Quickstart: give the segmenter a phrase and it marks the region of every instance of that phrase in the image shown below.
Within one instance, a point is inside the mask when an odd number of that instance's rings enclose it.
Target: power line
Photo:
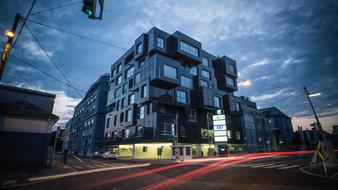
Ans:
[[[39,25],[42,26],[59,31],[67,34],[75,36],[81,38],[93,41],[99,43],[109,46],[125,51],[129,50],[128,49],[121,46],[116,45],[108,42],[103,41],[93,38],[79,34],[65,30],[61,28],[53,26],[46,24],[33,20],[31,20],[29,19],[28,21]]]
[[[32,36],[35,41],[43,51],[50,61],[55,67],[67,82],[71,85],[73,85],[71,81],[68,79],[64,73],[53,60],[49,55],[46,50],[35,36],[31,30],[28,25],[25,25],[28,30]],[[76,90],[77,93],[82,97],[81,93],[80,92]]]
[[[82,92],[85,93],[86,93],[85,91],[73,86],[73,85],[67,83],[48,73],[44,71],[43,71],[31,64],[18,57],[14,54],[9,55],[12,56],[18,60],[22,63],[28,66],[33,68],[34,69],[47,76],[65,85],[66,86]]]
[[[299,93],[300,90],[304,90],[302,89],[298,89],[296,92],[290,95],[275,102],[269,105],[273,106],[282,102],[290,98],[295,96],[295,95]]]
[[[57,9],[64,7],[75,5],[84,2],[82,1],[76,1],[78,2],[74,2],[66,4],[65,4],[55,7],[43,10],[37,11],[31,14],[32,16],[38,14],[46,12]]]
[[[36,0],[33,0],[32,4],[28,13],[24,20],[24,21],[21,27],[17,36],[12,45],[11,50],[13,49],[17,41],[18,40],[24,26],[26,22],[29,17],[32,10],[35,4]]]

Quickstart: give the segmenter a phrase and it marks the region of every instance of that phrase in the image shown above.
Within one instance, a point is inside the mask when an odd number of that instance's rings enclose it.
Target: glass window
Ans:
[[[189,111],[189,118],[188,116],[189,121],[196,121],[197,119],[196,110],[192,109],[190,110]]]
[[[139,136],[137,137],[142,136],[143,132],[143,127],[139,126],[136,128],[136,136]]]
[[[117,119],[118,115],[115,115],[114,118],[114,125],[115,127],[117,123]]]
[[[182,137],[186,137],[186,133],[185,126],[180,126],[180,136]]]
[[[177,91],[176,94],[176,98],[177,102],[183,103],[187,103],[187,92],[181,91]]]
[[[229,68],[230,73],[233,73],[234,75],[235,71],[235,65],[231,64],[230,63]]]
[[[192,89],[193,87],[193,80],[191,78],[183,76],[181,76],[181,85],[187,88],[188,88]]]
[[[117,85],[122,83],[122,75],[121,75],[117,77],[116,84]]]
[[[143,152],[147,152],[147,146],[143,146]]]
[[[120,87],[115,90],[115,96],[114,94],[115,99],[121,96],[122,94],[122,88]]]
[[[231,86],[235,87],[235,83],[234,79],[230,78],[231,77],[226,77],[226,83]]]
[[[116,106],[116,110],[117,112],[120,108],[120,101],[121,100],[117,101]]]
[[[240,104],[239,102],[236,102],[236,111],[241,111]]]
[[[142,106],[140,108],[140,119],[143,119],[144,117],[145,112],[145,108],[146,107]]]
[[[123,94],[127,92],[128,90],[128,83],[126,83],[123,85],[122,94]]]
[[[131,109],[128,109],[126,112],[126,122],[130,122],[131,120]]]
[[[180,41],[180,49],[185,52],[192,55],[198,57],[199,55],[198,50],[199,49],[189,44],[182,41]]]
[[[209,60],[207,58],[203,57],[202,58],[202,65],[208,67],[209,67]]]
[[[134,66],[133,66],[129,68],[128,69],[126,72],[126,79],[132,76],[134,72]]]
[[[128,101],[129,106],[130,104],[134,104],[135,100],[135,94],[131,94],[130,96],[129,94]]]
[[[116,72],[115,68],[111,70],[111,77],[112,79],[115,75],[115,70]]]
[[[135,74],[135,85],[139,83],[140,83],[141,79],[141,77],[140,73],[136,73],[138,74]]]
[[[125,104],[125,98],[122,98],[121,103],[121,108],[122,110]]]
[[[227,138],[230,139],[232,138],[231,131],[229,130],[227,130]]]
[[[214,96],[213,100],[214,98],[214,106],[217,107],[221,107],[221,98],[217,96]]]
[[[164,64],[163,71],[164,69],[164,77],[170,78],[173,79],[175,79],[176,81],[177,77],[177,69],[174,67]]]
[[[143,51],[142,43],[140,43],[137,45],[136,52],[137,54]]]
[[[174,135],[175,133],[175,125],[172,123],[163,123],[161,127],[161,134],[164,135]]]
[[[207,87],[208,87],[208,82],[204,80],[200,80],[200,86]]]
[[[210,72],[202,69],[202,76],[206,78],[210,79]]]
[[[124,112],[121,112],[120,115],[120,123],[123,122],[124,118]]]
[[[141,98],[143,98],[147,97],[148,91],[148,86],[147,85],[143,85],[141,88]]]
[[[164,42],[164,38],[160,37],[157,37],[157,46],[161,48],[164,48],[165,47]]]
[[[129,138],[130,136],[130,129],[127,129],[123,130],[123,138]]]
[[[122,64],[119,64],[117,67],[117,73],[121,71],[122,69]]]
[[[239,140],[241,139],[241,136],[240,131],[236,131],[236,139]]]
[[[190,74],[195,75],[197,75],[197,67],[191,67],[189,70]]]
[[[106,128],[109,128],[110,122],[110,118],[107,118],[106,123]]]

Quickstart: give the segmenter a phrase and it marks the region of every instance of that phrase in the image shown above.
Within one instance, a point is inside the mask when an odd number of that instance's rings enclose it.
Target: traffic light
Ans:
[[[97,0],[83,0],[83,5],[82,10],[87,16],[88,14],[88,18],[95,19],[96,3]]]

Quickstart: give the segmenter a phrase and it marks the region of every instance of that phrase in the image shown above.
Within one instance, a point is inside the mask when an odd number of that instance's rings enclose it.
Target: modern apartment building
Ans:
[[[84,98],[75,108],[73,117],[71,120],[70,132],[70,136],[68,142],[68,148],[76,154],[83,156],[92,156],[97,151],[103,151],[104,139],[104,130],[106,110],[107,98],[107,92],[109,88],[109,75],[108,73],[101,76],[95,83],[91,85]]]
[[[217,57],[203,50],[201,43],[180,32],[169,34],[157,28],[153,28],[139,36],[132,47],[111,66],[110,83],[110,89],[108,93],[105,129],[105,144],[107,149],[118,152],[120,157],[151,158],[157,158],[160,152],[162,158],[171,158],[173,153],[172,146],[178,144],[189,144],[192,148],[191,153],[195,156],[205,156],[214,149],[218,152],[219,147],[225,146],[227,142],[218,143],[214,146],[212,119],[211,115],[216,113],[216,110],[226,110],[229,105],[226,100],[227,95],[232,95],[237,89],[237,73],[236,62],[227,56]],[[239,143],[242,139],[241,130],[229,127],[230,133],[236,136],[235,141]],[[230,116],[225,112],[227,120],[230,124]],[[191,154],[188,148],[185,152]]]

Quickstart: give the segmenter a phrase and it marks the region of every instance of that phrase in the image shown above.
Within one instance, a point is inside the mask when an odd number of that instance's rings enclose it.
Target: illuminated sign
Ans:
[[[216,125],[226,125],[226,124],[225,120],[214,120],[213,123],[214,127]]]
[[[223,131],[224,130],[225,131],[226,130],[226,126],[224,125],[216,125],[215,127],[214,125],[214,130],[217,131]]]
[[[225,115],[213,115],[213,121],[218,120],[225,120]]]
[[[222,129],[222,131],[216,130],[215,132],[214,130],[214,135],[217,136],[227,136],[227,131],[223,131]]]
[[[215,142],[224,142],[228,141],[227,136],[215,136]]]

